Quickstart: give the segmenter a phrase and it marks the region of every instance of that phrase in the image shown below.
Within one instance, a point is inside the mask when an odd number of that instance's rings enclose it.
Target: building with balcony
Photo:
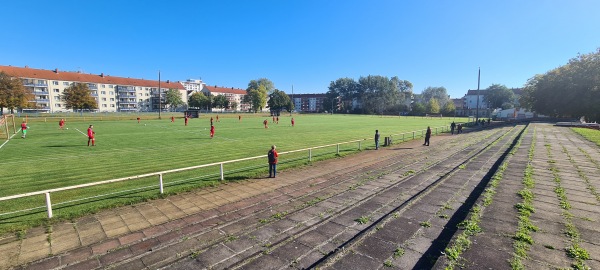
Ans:
[[[149,80],[119,77],[102,74],[89,74],[78,72],[69,72],[54,70],[35,69],[27,67],[0,66],[0,72],[4,72],[11,76],[19,78],[23,81],[23,85],[34,95],[34,99],[29,102],[35,103],[28,109],[23,111],[36,112],[62,112],[73,111],[67,108],[62,98],[63,91],[74,83],[86,83],[91,95],[97,102],[99,112],[114,112],[121,111],[126,112],[149,111],[158,110],[159,105],[158,98],[154,104],[150,93],[158,93],[159,83],[162,94],[169,89],[178,90],[182,96],[182,100],[187,103],[186,89],[181,83],[177,82]],[[162,104],[164,108],[164,98]]]
[[[201,92],[208,96],[213,96],[222,95],[226,97],[229,102],[230,106],[227,110],[234,111],[250,111],[250,104],[243,102],[244,97],[247,93],[246,90],[234,88],[232,87],[230,88],[214,86],[204,86]],[[238,105],[234,107],[231,104]]]
[[[294,94],[291,98],[293,101],[296,112],[305,112],[310,113],[323,112],[324,110],[323,104],[326,99],[326,94]]]

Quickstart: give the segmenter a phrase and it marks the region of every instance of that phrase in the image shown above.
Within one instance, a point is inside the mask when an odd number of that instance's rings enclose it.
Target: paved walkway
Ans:
[[[342,159],[328,160],[300,168],[281,171],[276,178],[254,179],[236,182],[228,182],[216,187],[202,189],[144,203],[112,209],[104,210],[96,214],[80,218],[73,223],[67,222],[58,223],[47,228],[39,227],[30,229],[21,240],[16,235],[1,236],[0,241],[0,269],[5,269],[20,265],[33,269],[47,269],[61,267],[117,249],[122,246],[167,234],[186,224],[194,224],[203,220],[215,221],[211,218],[230,211],[232,207],[240,207],[236,203],[250,199],[257,200],[265,199],[264,195],[280,190],[291,185],[325,177],[330,178],[348,171],[358,171],[362,168],[375,165],[381,160],[389,159],[398,154],[398,149],[409,149],[421,146],[421,140],[416,140],[389,148],[383,148],[379,151],[368,150]],[[432,145],[451,137],[446,135],[432,137]],[[79,265],[81,270],[99,265]],[[28,266],[27,263],[36,262]]]

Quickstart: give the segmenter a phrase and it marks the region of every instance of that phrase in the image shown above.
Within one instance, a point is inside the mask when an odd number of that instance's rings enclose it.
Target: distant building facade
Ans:
[[[298,112],[315,113],[324,111],[324,107],[323,104],[326,99],[326,94],[295,94],[291,96],[291,98],[294,105],[294,111]]]
[[[41,112],[45,113],[64,112],[69,112],[62,97],[64,90],[74,83],[82,83],[86,84],[97,103],[99,112],[138,112],[159,110],[159,105],[163,110],[166,109],[164,93],[170,89],[174,89],[180,92],[183,101],[187,103],[186,89],[182,84],[168,81],[162,82],[151,80],[118,77],[102,74],[89,74],[78,72],[68,72],[56,70],[45,70],[26,67],[0,66],[0,72],[4,72],[10,76],[20,78],[23,82],[24,87],[31,91],[34,96],[30,107],[23,110],[27,112]]]
[[[212,96],[223,95],[226,97],[230,104],[234,104],[238,105],[235,108],[230,105],[230,108],[226,109],[233,111],[250,111],[250,104],[243,102],[244,97],[247,93],[246,90],[231,87],[231,88],[222,87],[214,86],[204,86],[201,92],[208,96]]]
[[[187,79],[186,81],[180,82],[184,87],[187,91],[187,94],[188,96],[195,92],[201,92],[204,88],[207,85],[200,79]]]

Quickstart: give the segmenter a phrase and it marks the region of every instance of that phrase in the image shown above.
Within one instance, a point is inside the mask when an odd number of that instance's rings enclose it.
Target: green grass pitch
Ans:
[[[58,119],[30,118],[27,139],[21,139],[19,133],[0,148],[0,173],[3,187],[0,191],[0,197],[105,180],[248,157],[265,155],[273,143],[281,152],[365,138],[361,149],[374,148],[373,136],[376,129],[381,132],[381,145],[385,136],[432,127],[446,126],[453,121],[463,122],[467,119],[344,115],[294,115],[297,124],[292,128],[290,115],[279,116],[279,124],[273,123],[271,116],[242,114],[242,120],[238,121],[238,114],[219,115],[220,121],[216,123],[216,113],[191,120],[186,127],[181,116],[171,123],[169,114],[160,120],[155,117],[143,117],[139,125],[133,116],[126,120],[109,120],[89,117],[85,120],[67,117],[66,130],[59,130]],[[51,194],[55,218],[67,219],[104,208],[136,202],[158,196],[157,177],[142,179]],[[44,195],[0,202],[0,231],[20,229],[22,219],[29,225],[39,224],[45,218]],[[165,175],[166,192],[174,193],[209,184],[218,184],[219,167],[215,167]],[[226,180],[231,181],[263,175],[267,169],[266,158],[225,166]],[[279,170],[307,163],[307,152],[281,155]],[[84,134],[90,124],[94,125],[97,147],[87,147],[87,138]],[[335,148],[314,151],[313,155],[328,158],[335,156]],[[357,150],[358,144],[342,145],[342,151],[348,154]],[[216,136],[211,139],[209,135],[211,115],[215,120]],[[26,215],[5,213],[28,208],[35,209]],[[99,196],[91,200],[75,201],[87,197]],[[267,118],[269,128],[265,129],[262,123]],[[120,193],[116,191],[139,189]]]

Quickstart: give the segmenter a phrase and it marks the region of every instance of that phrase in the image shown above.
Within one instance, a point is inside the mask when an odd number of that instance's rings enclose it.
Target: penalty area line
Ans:
[[[79,132],[83,135],[83,136],[88,137],[86,134],[79,130],[80,129],[74,128]]]
[[[10,139],[11,139],[21,131],[21,129],[18,130],[18,131],[11,136],[10,137],[9,139],[5,141],[1,146],[0,144],[0,149],[10,141]]]

